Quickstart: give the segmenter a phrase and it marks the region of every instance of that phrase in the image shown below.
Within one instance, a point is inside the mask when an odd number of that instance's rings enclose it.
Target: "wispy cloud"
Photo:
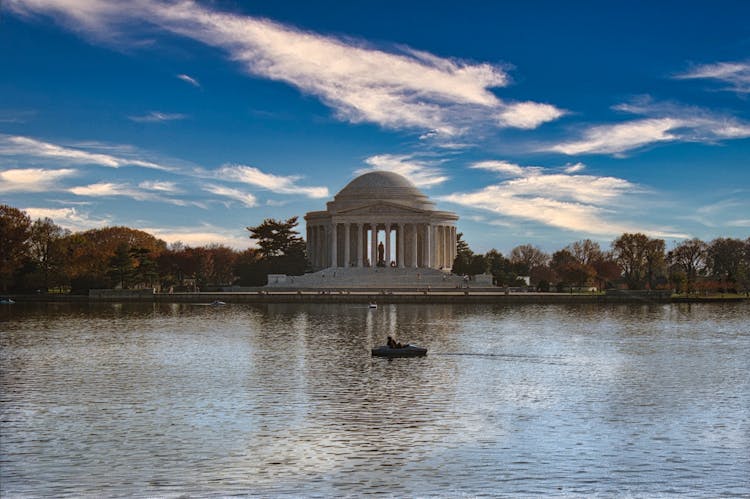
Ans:
[[[586,165],[582,163],[578,162],[578,163],[567,165],[563,168],[564,172],[569,174],[576,173],[582,171],[586,168]]]
[[[363,168],[355,171],[355,174],[360,175],[369,172],[378,170],[391,171],[404,176],[417,186],[428,188],[443,183],[449,179],[440,168],[437,167],[434,161],[421,160],[412,155],[397,155],[383,154],[369,157],[364,160],[366,164],[370,165],[370,168]]]
[[[502,160],[489,160],[475,163],[469,166],[470,168],[490,171],[496,173],[512,176],[514,177],[521,176],[529,172],[529,168],[536,168],[534,167],[523,167],[517,164]]]
[[[269,20],[222,12],[191,1],[171,2],[139,0],[135,9],[131,4],[104,0],[91,0],[84,3],[58,0],[10,0],[8,7],[20,15],[47,14],[61,19],[76,29],[102,39],[122,38],[122,30],[135,29],[136,24],[151,25],[222,49],[249,74],[288,83],[306,93],[316,96],[333,109],[339,118],[351,122],[372,122],[391,129],[437,130],[443,136],[461,135],[476,125],[510,127],[529,129],[558,118],[564,112],[549,104],[532,102],[508,103],[498,98],[490,89],[508,85],[510,79],[504,68],[496,64],[471,62],[440,57],[406,47],[394,47],[388,50],[373,47],[364,42],[309,32]]]
[[[51,170],[36,168],[26,168],[22,169],[11,169],[0,171],[0,192],[42,192],[60,189],[59,181],[65,178],[77,174],[77,170],[73,169],[61,169]]]
[[[328,187],[306,186],[297,185],[302,176],[282,176],[263,172],[259,169],[251,166],[241,165],[226,165],[216,171],[215,178],[227,181],[239,182],[259,187],[280,194],[301,194],[311,198],[325,198],[329,196]]]
[[[165,181],[144,181],[138,184],[139,188],[147,190],[160,192],[174,194],[182,193],[182,189],[178,188],[175,182]]]
[[[36,111],[32,110],[6,109],[0,109],[0,123],[25,123],[32,119],[37,113]]]
[[[584,132],[582,139],[562,143],[551,146],[548,150],[562,153],[567,155],[586,154],[608,154],[619,153],[654,143],[677,140],[679,136],[672,132],[682,125],[682,121],[668,118],[660,119],[645,119],[610,125],[601,125],[593,126]]]
[[[111,219],[107,218],[92,218],[89,213],[82,212],[74,207],[52,208],[27,207],[22,209],[33,219],[44,218],[50,218],[58,225],[73,232],[89,230],[89,229],[103,227],[111,224]]]
[[[732,194],[722,193],[714,193],[715,197],[719,198],[717,201],[699,206],[681,218],[697,222],[707,227],[713,228],[730,226],[737,226],[737,223],[732,223],[737,216],[746,213],[750,213],[750,201],[748,201],[748,192],[744,191]],[[743,197],[737,197],[738,194]]]
[[[549,226],[595,236],[610,236],[631,231],[643,231],[644,229],[633,224],[617,221],[617,213],[612,210],[627,196],[642,191],[640,187],[626,180],[614,177],[604,177],[566,173],[556,173],[561,170],[538,167],[527,167],[504,161],[483,161],[470,167],[493,171],[510,178],[472,192],[458,193],[442,196],[442,200],[474,209],[481,209],[506,217],[536,222]],[[682,237],[661,229],[650,229],[649,233],[663,236]]]
[[[149,190],[134,187],[127,183],[102,182],[83,186],[72,187],[67,191],[75,195],[86,197],[125,197],[140,201],[146,201],[173,204],[179,206],[193,205],[205,208],[205,205],[194,201],[189,202],[181,199],[178,199],[167,196],[162,192],[153,192]]]
[[[176,75],[177,78],[186,82],[196,87],[200,88],[201,86],[199,82],[194,78],[186,74],[180,74]]]
[[[257,206],[257,199],[252,194],[243,192],[237,189],[228,188],[223,186],[209,184],[203,187],[205,191],[224,197],[238,201],[239,201],[247,207],[253,207]]]
[[[542,147],[542,150],[558,152],[568,155],[587,154],[606,154],[621,155],[629,151],[655,144],[669,142],[691,142],[716,143],[724,140],[750,138],[750,123],[731,116],[727,116],[699,108],[670,103],[656,103],[646,96],[631,103],[619,104],[613,108],[618,111],[644,116],[634,120],[614,124],[594,125],[583,131],[582,138]]]
[[[723,89],[740,93],[750,93],[750,62],[742,61],[744,62],[720,62],[708,64],[696,65],[686,72],[675,75],[675,79],[707,79],[716,80],[729,85]]]
[[[25,136],[17,136],[0,134],[0,156],[21,158],[25,160],[44,160],[53,161],[57,164],[61,163],[79,165],[95,165],[113,168],[117,168],[125,166],[137,166],[147,168],[163,170],[171,170],[172,168],[149,161],[140,159],[97,152],[80,147],[61,145],[48,142]]]
[[[129,119],[136,122],[147,123],[154,123],[171,121],[187,119],[187,115],[179,113],[166,113],[155,111],[151,111],[144,115],[134,116],[130,116]]]
[[[190,246],[196,247],[214,244],[222,244],[239,250],[243,250],[252,246],[252,243],[247,232],[243,233],[234,228],[218,227],[208,224],[201,223],[187,227],[144,227],[143,230],[170,244],[180,242]]]

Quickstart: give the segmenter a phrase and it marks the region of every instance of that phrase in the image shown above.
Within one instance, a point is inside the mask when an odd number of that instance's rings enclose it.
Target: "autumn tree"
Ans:
[[[671,251],[667,254],[667,260],[671,265],[685,274],[688,294],[692,291],[698,273],[704,269],[707,251],[707,247],[706,243],[697,238],[692,239],[686,240],[679,244]]]
[[[28,256],[35,270],[26,279],[33,288],[47,291],[50,287],[62,285],[65,281],[64,273],[66,262],[66,255],[64,239],[70,235],[69,231],[57,225],[49,218],[35,220],[31,225],[28,243]]]
[[[158,255],[166,249],[166,243],[150,234],[142,231],[125,227],[107,227],[99,229],[93,229],[80,233],[73,234],[64,242],[68,256],[68,261],[71,277],[71,287],[80,292],[84,292],[89,289],[103,287],[111,287],[113,275],[111,261],[121,247],[126,248],[128,253],[132,250],[137,250],[145,253],[150,261],[155,261]]]
[[[7,205],[0,205],[0,288],[6,292],[11,283],[15,272],[22,267],[28,251],[28,240],[31,228],[31,221],[28,215],[22,211]]]
[[[592,264],[594,269],[598,287],[600,291],[609,287],[621,276],[621,270],[611,253],[607,252],[603,252],[598,259],[594,260]]]
[[[584,264],[566,247],[553,253],[549,266],[554,272],[558,279],[558,288],[566,286],[574,286],[583,287],[594,275],[594,270],[592,266]]]
[[[664,241],[660,239],[651,239],[643,233],[625,233],[615,240],[612,244],[613,255],[622,272],[629,289],[642,289],[647,282],[653,288],[656,284],[656,278],[662,269],[664,260]]]
[[[602,252],[600,244],[590,239],[585,239],[583,240],[577,241],[568,246],[567,248],[576,259],[576,260],[585,265],[590,265],[602,258]]]
[[[706,250],[706,260],[707,268],[711,276],[719,281],[724,289],[729,286],[734,286],[741,269],[745,252],[745,242],[739,239],[725,238],[717,238],[708,244]]]
[[[649,239],[647,244],[645,253],[646,273],[646,281],[650,289],[656,289],[658,284],[658,280],[664,276],[666,271],[665,264],[665,242],[661,239]]]
[[[540,267],[546,265],[549,260],[549,255],[544,252],[539,248],[530,244],[526,244],[515,247],[511,251],[509,259],[512,265],[513,264],[518,275],[528,276],[535,267]]]
[[[217,285],[231,285],[235,278],[235,274],[234,270],[236,261],[238,257],[238,253],[234,250],[226,246],[217,244],[210,244],[205,249],[210,253],[213,264],[212,272],[208,277],[211,283]]]

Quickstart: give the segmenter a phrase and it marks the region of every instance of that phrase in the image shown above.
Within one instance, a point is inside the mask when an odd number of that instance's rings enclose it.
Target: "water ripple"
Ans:
[[[183,305],[20,305],[0,310],[0,494],[4,496],[105,497],[254,496],[495,496],[499,495],[694,496],[750,496],[750,384],[747,360],[750,356],[749,311],[744,305],[540,306],[383,306],[374,310],[352,306],[232,305],[221,309]],[[369,349],[383,343],[387,334],[431,349],[426,358],[388,360],[370,357]]]

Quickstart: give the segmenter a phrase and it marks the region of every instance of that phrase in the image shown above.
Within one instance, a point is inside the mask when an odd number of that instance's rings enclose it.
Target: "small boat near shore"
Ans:
[[[426,356],[427,352],[427,348],[418,347],[410,344],[400,348],[392,348],[384,345],[376,348],[372,348],[371,351],[372,356],[377,357],[395,358],[410,357],[419,357]]]
[[[0,298],[0,304],[5,305],[15,304],[15,302],[14,300],[10,298],[9,298],[4,297]]]

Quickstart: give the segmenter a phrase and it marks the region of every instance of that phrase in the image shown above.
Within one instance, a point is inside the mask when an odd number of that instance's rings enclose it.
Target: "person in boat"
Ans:
[[[393,348],[395,349],[400,348],[404,348],[409,345],[404,345],[399,342],[395,341],[391,336],[387,336],[387,345],[389,348]]]

